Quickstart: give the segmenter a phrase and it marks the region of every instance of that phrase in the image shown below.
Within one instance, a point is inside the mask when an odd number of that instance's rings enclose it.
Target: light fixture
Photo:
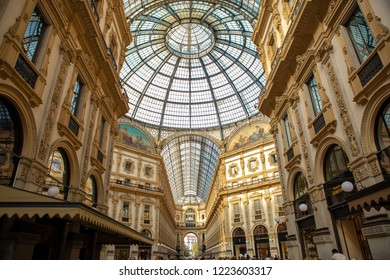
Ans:
[[[56,197],[59,193],[59,189],[58,187],[53,185],[54,186],[51,186],[48,190],[48,195],[51,197]]]
[[[349,192],[353,191],[354,187],[354,186],[350,181],[346,181],[341,184],[341,189],[342,187],[343,191],[348,193]]]
[[[280,224],[281,221],[280,216],[276,216],[274,219],[277,224]]]
[[[302,202],[299,206],[299,210],[302,212],[304,212],[308,210],[308,207],[306,203],[304,202]]]

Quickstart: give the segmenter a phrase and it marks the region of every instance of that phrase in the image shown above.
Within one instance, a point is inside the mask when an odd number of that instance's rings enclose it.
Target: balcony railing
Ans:
[[[29,85],[33,88],[35,87],[35,85],[38,75],[23,56],[19,54],[15,67],[15,69],[27,83]]]
[[[315,133],[318,134],[318,132],[320,132],[325,126],[326,125],[324,116],[321,112],[321,115],[314,121],[313,125]]]
[[[234,189],[243,187],[250,186],[265,182],[273,180],[275,180],[279,179],[279,176],[271,176],[262,178],[256,179],[254,179],[248,182],[241,183],[237,183],[232,185],[223,186],[225,187],[222,189],[221,188],[222,192],[224,189]]]
[[[139,184],[135,184],[120,180],[111,180],[111,184],[124,185],[124,186],[139,189],[143,189],[151,191],[162,192],[164,191],[161,188],[157,187],[153,187],[145,185]]]
[[[358,75],[360,80],[363,87],[383,68],[383,64],[378,54],[379,53],[375,53],[363,68],[359,71]]]
[[[294,151],[293,147],[290,147],[290,148],[287,153],[287,160],[290,161],[294,158]]]
[[[68,127],[71,132],[77,137],[78,135],[79,129],[79,125],[74,118],[74,116],[72,115],[70,115],[69,120]]]

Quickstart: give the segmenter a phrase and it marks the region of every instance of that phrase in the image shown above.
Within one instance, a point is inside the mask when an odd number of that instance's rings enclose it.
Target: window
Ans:
[[[251,160],[249,163],[250,167],[250,171],[253,171],[257,169],[258,165],[257,166],[257,161],[255,160]]]
[[[194,227],[196,226],[195,211],[194,209],[190,208],[188,209],[187,209],[185,213],[186,227]]]
[[[86,204],[92,207],[96,207],[97,205],[97,186],[96,179],[92,176],[90,176],[87,181],[85,187],[85,204]]]
[[[262,218],[261,203],[260,199],[256,199],[255,201],[254,199],[254,210],[255,220],[261,220]]]
[[[36,61],[37,54],[42,42],[44,32],[47,26],[38,8],[35,8],[32,14],[24,35],[22,42],[22,46],[27,56],[32,62]]]
[[[277,154],[273,154],[271,155],[272,161],[272,163],[277,163],[278,161]]]
[[[359,7],[357,7],[345,25],[348,31],[350,37],[355,49],[357,55],[359,59],[360,63],[364,62],[372,51],[374,50],[376,44],[375,43],[374,37],[364,17],[364,16]]]
[[[58,187],[60,190],[60,194],[64,200],[68,200],[67,199],[68,192],[70,180],[70,166],[68,158],[66,152],[61,148],[57,148],[52,154],[50,158],[49,167],[50,168],[49,173],[49,180],[47,183],[48,187],[53,185]]]
[[[390,147],[390,100],[388,100],[382,107],[379,114],[378,115],[376,123],[376,135],[377,149],[380,150]]]
[[[125,170],[127,171],[131,171],[132,163],[133,162],[126,161],[125,166]]]
[[[347,171],[349,171],[348,167],[349,161],[347,156],[340,146],[336,145],[332,145],[334,146],[330,147],[326,154],[324,164],[325,181],[329,181],[338,176],[346,172]]]
[[[125,178],[124,184],[127,186],[129,186],[131,182],[130,179]]]
[[[70,109],[73,115],[76,116],[80,102],[81,91],[83,86],[83,84],[80,79],[79,77],[78,77],[75,84],[73,92],[72,101],[71,99]]]
[[[101,118],[99,136],[99,144],[100,148],[102,148],[104,140],[104,133],[106,121],[104,117],[102,116]]]
[[[149,176],[147,177],[152,176],[151,174],[152,172],[152,168],[150,167],[146,167],[145,170],[145,176]]]
[[[272,35],[269,41],[269,45],[271,49],[271,57],[275,55],[277,50],[276,44],[273,36]]]
[[[284,199],[283,201],[283,196],[281,195],[277,195],[276,198],[276,204],[278,216],[282,216],[286,215],[284,214],[283,203]]]
[[[240,222],[240,208],[239,203],[235,203],[233,206],[234,216],[234,221],[235,223]]]
[[[144,209],[143,216],[144,224],[150,224],[150,205],[144,205]]]
[[[286,138],[286,143],[288,147],[291,147],[292,143],[292,138],[291,134],[290,125],[288,117],[288,115],[286,115],[283,119],[284,126],[285,130]]]
[[[141,232],[141,234],[147,237],[152,238],[152,235],[150,231],[146,229],[143,229]]]
[[[294,183],[294,198],[297,199],[303,196],[308,193],[308,187],[307,182],[305,177],[302,173],[298,173],[295,178]]]
[[[128,201],[124,201],[122,205],[122,221],[124,222],[128,222],[129,220],[129,203]]]
[[[238,171],[238,169],[236,165],[233,166],[232,165],[230,171],[231,169],[231,175],[237,175]]]
[[[312,74],[312,75],[308,81],[307,84],[310,94],[311,101],[313,108],[314,115],[317,116],[322,110],[322,101],[320,95],[318,86],[314,74]]]

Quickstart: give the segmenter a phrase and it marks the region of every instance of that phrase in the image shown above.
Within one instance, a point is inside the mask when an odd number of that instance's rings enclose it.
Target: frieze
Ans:
[[[357,141],[355,136],[351,120],[349,116],[348,111],[345,105],[339,84],[336,74],[333,67],[330,61],[327,65],[328,73],[330,80],[332,89],[335,94],[336,98],[336,102],[338,106],[339,111],[345,133],[350,144],[350,148],[353,156],[355,158],[359,155],[360,149]]]

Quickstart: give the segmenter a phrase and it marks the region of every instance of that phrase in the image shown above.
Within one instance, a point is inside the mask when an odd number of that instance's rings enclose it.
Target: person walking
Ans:
[[[340,253],[339,253],[337,249],[333,249],[332,252],[332,259],[335,260],[345,260],[347,259],[346,256]]]

